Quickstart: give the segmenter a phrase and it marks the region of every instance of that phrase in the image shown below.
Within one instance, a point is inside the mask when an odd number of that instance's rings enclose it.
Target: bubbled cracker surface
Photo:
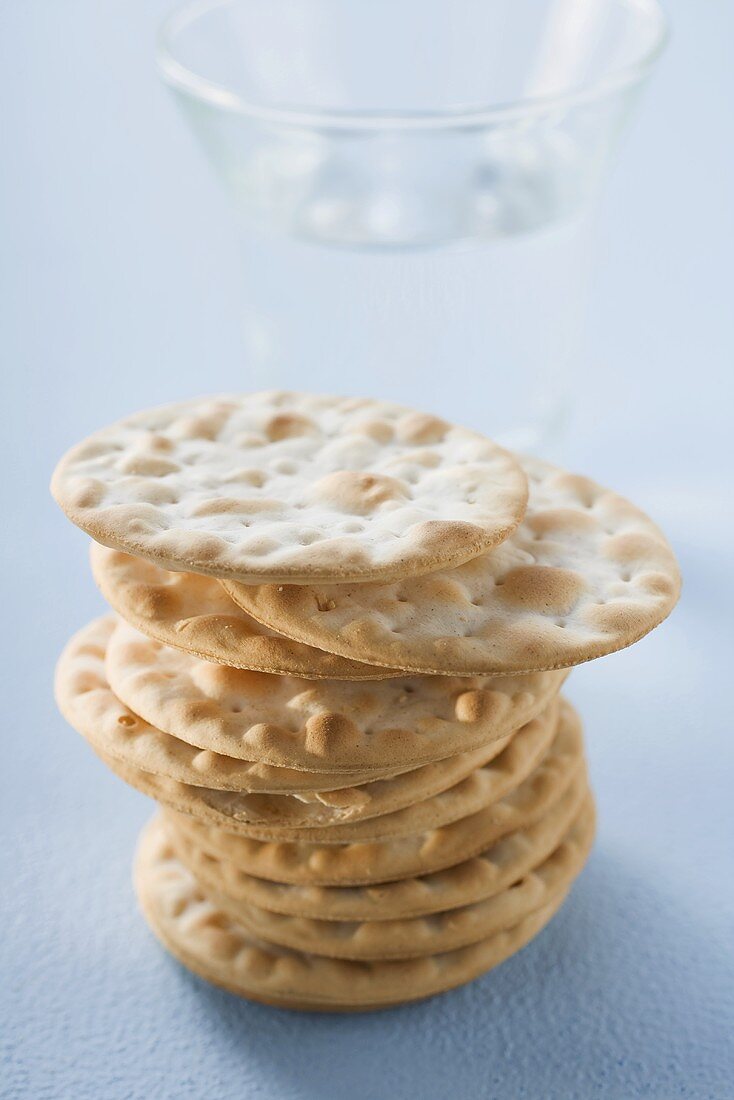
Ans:
[[[470,980],[505,959],[531,939],[548,921],[563,900],[562,896],[510,929],[471,946],[420,959],[379,962],[354,962],[301,953],[259,941],[215,906],[175,856],[162,825],[154,821],[143,834],[136,862],[136,885],[141,907],[154,932],[175,956],[201,976],[239,994],[277,1004],[311,1008],[350,1007],[374,1007],[425,997]]]
[[[370,814],[365,818],[351,821],[323,820],[314,824],[308,822],[300,826],[291,822],[243,825],[239,833],[262,840],[274,840],[339,843],[371,841],[409,835],[451,823],[497,801],[520,784],[539,763],[557,734],[557,707],[554,702],[549,708],[515,734],[500,753],[455,783],[409,804],[385,813]],[[369,796],[368,785],[363,794],[366,800]]]
[[[271,796],[267,811],[269,825],[293,827],[332,827],[395,813],[410,805],[430,798],[460,782],[478,768],[482,768],[502,752],[510,740],[504,739],[468,753],[459,754],[446,760],[421,766],[399,775],[331,791],[299,792],[292,796]],[[241,795],[214,791],[206,797],[210,808],[219,813],[221,826],[227,827],[227,821],[246,826],[253,815],[251,799],[243,806]]]
[[[568,705],[562,711],[563,722],[549,753],[532,774],[511,793],[490,806],[450,824],[413,835],[378,841],[358,841],[347,843],[311,842],[262,841],[205,824],[190,816],[165,811],[171,827],[189,837],[203,850],[232,863],[246,873],[277,882],[304,885],[344,886],[386,882],[442,869],[470,858],[511,832],[541,819],[575,782],[586,784],[582,737],[578,718]]]
[[[361,821],[400,810],[418,800],[428,798],[457,783],[503,750],[508,743],[506,739],[470,753],[461,754],[447,761],[426,765],[397,776],[331,790],[301,790],[288,793],[233,791],[199,787],[146,771],[110,757],[98,748],[97,752],[116,773],[129,784],[165,806],[242,835],[248,835],[251,824],[291,827],[330,827],[347,822]]]
[[[555,731],[555,721],[551,714],[545,721],[533,720],[512,737],[512,750],[508,739],[436,764],[426,765],[398,776],[331,791],[301,791],[290,794],[226,791],[196,787],[146,772],[128,763],[124,766],[100,752],[105,761],[121,778],[162,805],[237,834],[258,839],[289,840],[318,839],[327,832],[332,841],[401,835],[464,816],[521,781],[539,760]],[[354,834],[351,829],[358,824],[362,830]]]
[[[476,675],[568,667],[617,650],[639,639],[667,616],[679,595],[680,581],[676,560],[663,535],[647,516],[623,498],[585,478],[571,474],[536,459],[522,459],[531,488],[523,523],[502,545],[458,567],[383,585],[244,585],[225,582],[226,589],[248,613],[286,635],[353,659],[425,673]]]
[[[295,675],[313,679],[328,678],[356,680],[386,678],[401,673],[343,658],[285,638],[259,623],[238,606],[226,593],[216,579],[199,574],[168,571],[149,561],[93,542],[90,556],[94,577],[103,595],[113,609],[135,628],[165,644],[185,650],[204,659],[233,667]]]
[[[247,873],[230,861],[200,847],[192,836],[179,829],[169,828],[169,838],[179,858],[205,887],[220,900],[229,899],[230,904],[251,903],[269,911],[317,919],[327,916],[333,920],[379,920],[405,918],[430,914],[483,900],[512,885],[548,857],[560,842],[589,796],[586,785],[575,783],[541,819],[507,835],[475,856],[440,871],[408,877],[397,881],[359,886],[323,886],[274,882]]]
[[[107,754],[96,745],[92,744],[97,754],[110,769],[126,783],[162,806],[196,818],[206,823],[235,832],[244,832],[251,816],[256,821],[270,821],[275,813],[283,814],[286,821],[301,821],[311,824],[314,816],[307,813],[308,808],[301,800],[302,795],[264,794],[249,792],[230,792],[219,789],[199,787],[146,771],[123,760]],[[298,816],[300,806],[307,812],[302,818]]]
[[[170,779],[167,791],[177,792],[176,783],[220,790],[270,792],[338,789],[347,783],[364,782],[371,774],[345,772],[337,776],[327,773],[308,773],[230,757],[210,751],[201,750],[167,734],[148,723],[122,703],[110,688],[105,669],[107,648],[117,620],[109,616],[94,621],[74,635],[65,648],[57,667],[55,688],[58,705],[66,718],[111,765],[115,761],[150,778],[140,781],[150,787],[154,777]],[[179,793],[173,804],[183,810],[189,804]]]
[[[521,520],[527,497],[527,481],[512,456],[478,434],[387,402],[278,392],[201,399],[142,412],[94,434],[67,453],[53,474],[52,491],[67,515],[99,542],[150,559],[165,567],[251,581],[284,579],[298,584],[313,579],[387,580],[463,561],[502,540]]]
[[[342,921],[324,911],[316,918],[279,914],[250,903],[236,902],[218,893],[212,895],[217,905],[252,934],[265,941],[296,950],[337,958],[366,960],[416,957],[456,949],[513,926],[530,913],[548,905],[559,892],[565,893],[585,862],[592,843],[594,818],[589,800],[553,852],[520,879],[488,898],[429,915],[411,918],[385,918],[374,921]]]
[[[175,809],[194,814],[207,821],[232,828],[249,823],[297,828],[322,827],[394,813],[417,801],[429,799],[477,772],[477,776],[453,796],[452,801],[489,797],[487,784],[511,783],[513,777],[532,765],[554,731],[555,705],[515,734],[511,741],[503,740],[437,764],[432,764],[392,777],[340,788],[348,774],[338,777],[258,766],[195,748],[149,725],[118,700],[110,688],[105,675],[104,654],[115,621],[110,617],[91,623],[70,641],[60,659],[57,674],[57,694],[63,714],[91,743],[100,756],[130,784]],[[312,782],[322,782],[337,789],[302,789]],[[430,805],[415,815],[435,813]],[[399,831],[400,819],[393,823]]]
[[[234,669],[211,663],[163,645],[120,622],[107,646],[107,676],[116,695],[154,726],[186,742],[223,755],[300,769],[326,771],[416,766],[504,738],[540,712],[560,688],[566,673],[554,672],[495,678],[444,678],[404,677],[367,682],[319,681]]]
[[[263,839],[284,840],[320,840],[327,828],[329,838],[337,842],[374,839],[408,834],[447,823],[497,799],[522,781],[539,762],[555,736],[557,725],[557,704],[554,699],[545,710],[510,737],[473,751],[420,767],[397,776],[331,792],[305,792],[289,799],[290,805],[284,806],[285,796],[268,807],[269,821],[251,828],[245,818],[253,812],[249,804],[245,812],[237,805],[240,796],[215,791],[215,805],[222,810],[226,799],[227,809],[237,813],[241,834]]]

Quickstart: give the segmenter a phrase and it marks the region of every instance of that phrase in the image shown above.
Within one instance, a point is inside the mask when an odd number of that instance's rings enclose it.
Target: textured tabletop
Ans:
[[[369,1016],[309,1016],[248,1004],[194,979],[161,950],[137,912],[129,874],[136,835],[152,806],[109,774],[55,711],[51,690],[53,663],[66,637],[104,607],[88,572],[86,539],[52,505],[46,484],[56,457],[77,438],[138,406],[239,385],[238,257],[225,204],[153,72],[150,41],[164,2],[29,1],[4,6],[0,42],[6,146],[14,172],[3,181],[2,319],[3,387],[2,678],[5,703],[1,802],[0,1096],[88,1100],[259,1097],[275,1100],[481,1098],[545,1100],[723,1099],[734,1095],[732,800],[734,743],[728,699],[732,654],[730,439],[732,337],[723,313],[730,288],[732,162],[715,104],[732,100],[725,45],[734,32],[731,5],[671,3],[677,34],[640,112],[604,201],[592,314],[593,361],[579,386],[577,420],[566,454],[568,462],[634,498],[665,527],[680,557],[685,583],[681,604],[669,621],[635,648],[573,672],[567,690],[585,721],[601,826],[593,856],[561,913],[530,947],[479,981],[429,1002]]]

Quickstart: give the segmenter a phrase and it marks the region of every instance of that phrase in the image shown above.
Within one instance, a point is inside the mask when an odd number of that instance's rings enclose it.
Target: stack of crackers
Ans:
[[[610,490],[537,460],[512,455],[475,433],[382,401],[268,393],[200,400],[139,413],[88,438],[65,455],[54,475],[52,490],[68,517],[92,536],[92,573],[114,613],[83,628],[68,644],[57,669],[57,698],[65,716],[116,774],[157,801],[161,810],[142,836],[136,863],[137,890],[146,919],[167,948],[190,969],[227,989],[270,1004],[311,1009],[370,1009],[422,998],[468,981],[501,962],[533,938],[560,907],[591,848],[595,823],[579,717],[559,693],[570,667],[627,646],[664,620],[680,591],[676,561],[663,535],[643,513]]]

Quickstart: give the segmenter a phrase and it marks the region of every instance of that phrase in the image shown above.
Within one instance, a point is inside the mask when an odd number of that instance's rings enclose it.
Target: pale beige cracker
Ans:
[[[243,822],[238,833],[261,840],[333,843],[351,843],[400,837],[441,827],[495,803],[521,784],[540,763],[554,741],[558,726],[558,700],[553,700],[549,707],[514,735],[501,752],[457,782],[421,799],[389,812],[377,813],[352,821],[327,820],[322,813],[320,821],[300,825],[274,820],[279,807],[271,803],[277,796],[252,795],[264,809],[263,800],[270,799],[271,820],[265,824]],[[299,812],[292,804],[289,808],[292,819]],[[280,807],[288,796],[279,796]],[[401,783],[397,776],[390,784]]]
[[[445,826],[410,836],[378,841],[365,841],[343,844],[260,841],[207,825],[192,817],[165,810],[171,829],[179,830],[203,850],[233,863],[248,874],[282,883],[331,886],[354,886],[393,881],[443,869],[471,858],[507,834],[541,819],[585,771],[580,723],[569,705],[562,706],[562,723],[554,747],[541,764],[515,791],[487,808]]]
[[[161,825],[156,821],[143,833],[136,861],[136,886],[141,907],[153,931],[172,954],[198,975],[235,993],[273,1005],[322,1011],[377,1008],[424,998],[471,980],[516,952],[538,933],[564,900],[561,894],[548,906],[528,916],[513,928],[496,934],[476,944],[437,956],[385,962],[356,962],[311,956],[258,942],[212,904],[174,854]]]
[[[188,651],[203,659],[234,667],[299,676],[309,679],[381,679],[391,676],[401,676],[401,672],[355,662],[285,638],[259,623],[234,603],[215,578],[199,574],[168,571],[151,562],[93,542],[90,555],[93,574],[104,597],[117,613],[138,630],[162,643]]]
[[[681,585],[674,554],[660,531],[645,514],[623,498],[585,478],[571,474],[536,459],[522,459],[530,481],[530,497],[523,523],[502,545],[456,568],[381,585],[249,585],[224,583],[229,594],[253,617],[287,636],[349,658],[420,673],[451,675],[489,675],[572,666],[620,649],[638,640],[663,620],[675,605]]]
[[[512,456],[479,434],[388,402],[281,392],[210,397],[140,412],[91,435],[64,455],[52,478],[52,493],[69,518],[100,543],[146,558],[166,568],[244,580],[301,583],[317,580],[386,581],[464,561],[504,540],[522,518],[527,499],[527,479]]]
[[[206,662],[142,635],[127,624],[119,622],[107,647],[106,671],[114,693],[135,712],[157,728],[195,746],[231,757],[305,770],[330,771],[416,767],[506,737],[543,710],[561,687],[566,671],[493,678],[405,677],[368,682],[316,681],[230,668]]]
[[[246,831],[246,823],[274,824],[292,828],[321,827],[396,813],[420,800],[425,802],[480,770],[482,774],[455,794],[461,799],[473,790],[475,797],[489,796],[488,783],[496,791],[518,780],[536,763],[553,735],[556,721],[556,701],[509,739],[389,778],[332,790],[298,790],[316,774],[264,768],[254,780],[249,763],[204,752],[150,726],[117,700],[106,681],[104,666],[105,646],[115,620],[109,618],[95,621],[72,638],[61,657],[57,671],[57,696],[60,708],[71,724],[83,734],[109,766],[131,785],[168,806],[229,829]],[[273,787],[278,780],[277,771],[286,773],[279,781],[296,787],[296,791],[248,791],[240,786],[255,783]],[[323,782],[343,782],[345,777],[324,776]],[[208,781],[228,786],[219,789],[203,785]]]
[[[535,718],[512,736],[472,751],[419,767],[387,778],[327,791],[301,791],[288,795],[269,795],[268,805],[253,806],[251,795],[213,792],[213,798],[205,791],[208,806],[217,813],[218,821],[212,823],[238,831],[238,825],[248,825],[256,815],[265,822],[297,827],[331,827],[343,823],[361,821],[396,812],[419,801],[429,799],[461,781],[478,768],[483,768],[503,753],[513,739],[520,739],[517,751],[533,757],[546,736],[546,731]],[[201,817],[198,804],[188,811]]]
[[[194,747],[150,725],[122,703],[111,690],[105,671],[105,658],[108,643],[116,621],[109,616],[92,622],[71,638],[58,662],[55,685],[57,702],[66,719],[89,741],[100,756],[141,773],[167,778],[169,783],[237,792],[327,792],[372,779],[377,774],[373,769],[366,772],[306,772],[233,758]],[[397,768],[388,768],[385,774],[394,774]],[[188,805],[177,806],[186,811]]]
[[[293,840],[326,838],[329,842],[343,841],[350,835],[340,832],[347,825],[366,825],[377,818],[385,824],[378,830],[381,837],[395,836],[448,822],[498,798],[520,782],[537,765],[556,733],[556,708],[553,702],[545,713],[524,726],[513,737],[469,753],[388,779],[328,792],[301,792],[290,794],[224,791],[193,786],[147,772],[95,749],[112,770],[133,787],[167,807],[239,835],[261,839]],[[454,791],[444,800],[441,795],[450,790]],[[366,839],[361,834],[351,839]]]
[[[579,813],[588,791],[585,781],[576,781],[541,819],[509,834],[475,856],[446,869],[393,882],[363,886],[311,886],[276,883],[247,874],[232,863],[206,852],[180,830],[169,829],[169,837],[178,857],[222,908],[229,910],[241,903],[256,905],[272,912],[317,919],[328,913],[331,920],[370,921],[404,919],[436,913],[484,900],[512,886],[547,858],[557,847]]]
[[[528,914],[546,906],[560,893],[565,894],[585,862],[590,850],[594,833],[593,805],[588,795],[583,810],[552,854],[521,879],[502,891],[482,901],[416,918],[369,921],[337,921],[326,911],[317,919],[274,913],[249,903],[233,902],[225,896],[210,894],[212,901],[252,935],[261,940],[304,952],[344,959],[367,960],[410,958],[441,953],[462,947],[514,926]]]

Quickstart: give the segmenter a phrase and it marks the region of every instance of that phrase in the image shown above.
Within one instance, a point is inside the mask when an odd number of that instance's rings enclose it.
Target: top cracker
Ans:
[[[171,570],[185,570],[253,583],[307,583],[315,581],[386,582],[464,562],[503,541],[520,523],[527,503],[527,479],[510,454],[478,434],[427,415],[382,401],[276,392],[204,398],[141,412],[98,432],[70,450],[59,463],[52,480],[52,494],[71,520],[101,543],[148,559]]]

